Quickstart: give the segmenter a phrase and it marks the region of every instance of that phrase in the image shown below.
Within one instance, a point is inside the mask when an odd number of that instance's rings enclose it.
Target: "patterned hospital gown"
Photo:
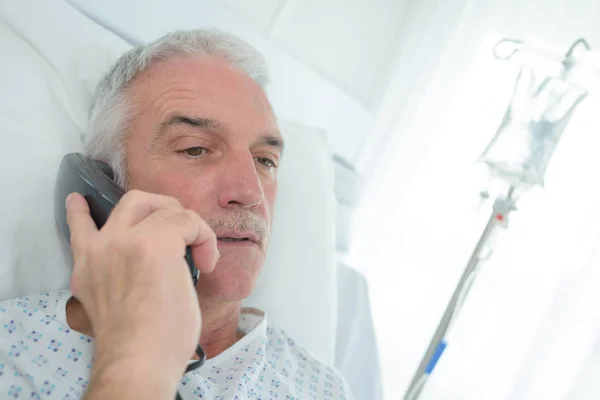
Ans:
[[[336,370],[319,362],[281,330],[267,326],[265,314],[253,309],[243,311],[238,326],[246,334],[237,343],[219,355],[206,361],[202,367],[185,375],[180,382],[179,391],[183,399],[241,400],[246,399],[330,399],[343,400],[352,398],[346,383]],[[66,292],[44,293],[11,300],[0,304],[0,399],[78,399],[84,395],[88,384],[93,361],[94,342],[92,338],[70,329],[66,323],[65,308],[71,293]]]

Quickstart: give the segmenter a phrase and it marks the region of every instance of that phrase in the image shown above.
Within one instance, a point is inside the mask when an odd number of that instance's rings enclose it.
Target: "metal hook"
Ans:
[[[562,61],[563,66],[568,70],[572,68],[576,62],[575,58],[577,49],[581,44],[585,48],[584,52],[592,50],[591,48],[586,40],[582,38],[580,38],[572,44],[570,48]]]
[[[588,43],[584,38],[580,38],[572,45],[566,55],[566,58],[568,58],[572,57],[578,45],[583,44],[583,45],[587,51],[591,50],[591,48]]]
[[[587,41],[583,38],[579,38],[571,47],[567,53],[567,58],[571,57],[575,51],[576,47],[582,43],[586,50],[591,50],[591,48]]]
[[[496,58],[500,60],[509,60],[513,55],[522,50],[524,46],[524,42],[522,40],[512,39],[502,39],[495,45],[493,49],[493,53]],[[509,52],[503,55],[502,53],[506,52],[507,51]],[[505,47],[504,51],[503,51],[502,47]]]

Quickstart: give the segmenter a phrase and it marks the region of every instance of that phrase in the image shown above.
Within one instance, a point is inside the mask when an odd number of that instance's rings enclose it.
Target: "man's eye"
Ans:
[[[276,163],[272,160],[266,157],[255,157],[256,161],[265,166],[272,168],[277,168],[277,167]]]
[[[191,147],[193,148],[189,148],[182,151],[184,153],[188,156],[193,157],[198,157],[204,155],[207,151],[207,149],[202,147]]]

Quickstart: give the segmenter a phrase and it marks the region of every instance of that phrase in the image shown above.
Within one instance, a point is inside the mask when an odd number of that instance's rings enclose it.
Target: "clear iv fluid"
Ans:
[[[498,135],[497,139],[493,142],[485,156],[485,161],[491,169],[494,174],[508,181],[514,186],[523,186],[542,185],[547,166],[560,137],[556,123],[542,120],[525,125],[513,123],[505,125]]]
[[[479,160],[488,164],[492,174],[508,182],[515,187],[529,187],[535,185],[543,186],[546,170],[553,153],[574,109],[587,94],[585,90],[556,77],[543,76],[524,66],[518,76],[511,101],[497,132]]]

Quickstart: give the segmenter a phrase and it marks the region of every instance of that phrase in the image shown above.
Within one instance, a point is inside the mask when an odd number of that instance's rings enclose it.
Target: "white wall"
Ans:
[[[313,68],[326,78],[370,108],[376,109],[390,76],[391,70],[388,66],[394,62],[397,51],[398,38],[403,25],[401,20],[408,2],[401,0],[262,0],[256,1],[226,0],[228,5],[305,64]]]
[[[268,32],[273,24],[286,0],[254,0],[250,1],[246,0],[223,0],[224,3],[253,25],[263,32]]]

